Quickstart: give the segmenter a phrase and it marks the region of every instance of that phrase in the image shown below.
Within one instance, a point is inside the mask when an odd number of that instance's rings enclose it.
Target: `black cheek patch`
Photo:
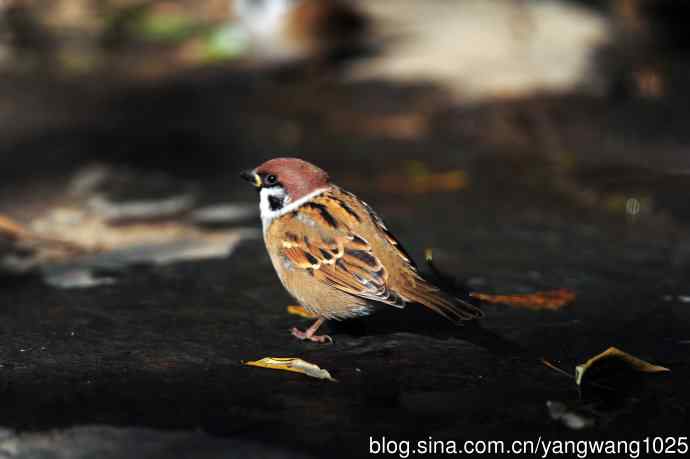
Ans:
[[[276,196],[269,196],[268,198],[270,210],[272,211],[276,211],[282,209],[284,205],[283,199],[280,198]]]

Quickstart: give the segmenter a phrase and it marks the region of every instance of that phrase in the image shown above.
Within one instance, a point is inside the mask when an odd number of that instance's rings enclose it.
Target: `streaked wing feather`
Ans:
[[[388,287],[388,273],[380,259],[375,256],[369,241],[355,231],[355,227],[361,222],[361,216],[357,213],[344,201],[332,195],[326,195],[295,210],[290,226],[291,232],[285,234],[282,243],[282,255],[287,258],[294,267],[307,270],[315,277],[349,294],[366,299],[399,307],[404,306],[404,301]]]

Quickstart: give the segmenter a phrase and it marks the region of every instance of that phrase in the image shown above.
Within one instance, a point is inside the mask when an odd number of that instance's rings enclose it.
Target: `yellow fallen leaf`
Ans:
[[[299,316],[305,318],[317,318],[317,316],[306,310],[303,306],[297,305],[290,305],[288,306],[287,307],[287,312],[290,314]]]
[[[599,362],[608,359],[614,359],[625,362],[631,369],[641,372],[649,373],[666,372],[672,371],[670,369],[647,362],[631,355],[615,347],[610,347],[605,351],[591,358],[581,365],[576,366],[575,373],[575,380],[577,385],[581,385],[582,379],[584,375],[588,370]]]
[[[573,301],[577,295],[569,289],[557,289],[555,290],[535,292],[530,294],[502,295],[496,295],[477,292],[470,293],[471,296],[487,303],[496,303],[505,304],[513,307],[526,309],[535,311],[542,310],[558,310]]]
[[[25,228],[21,225],[14,221],[0,214],[0,232],[5,234],[13,239],[19,239],[26,236],[27,232]]]
[[[336,381],[327,370],[323,369],[316,365],[297,358],[270,357],[266,357],[256,361],[249,361],[241,362],[245,365],[293,372],[304,374],[311,377],[319,379],[326,379],[332,381]]]

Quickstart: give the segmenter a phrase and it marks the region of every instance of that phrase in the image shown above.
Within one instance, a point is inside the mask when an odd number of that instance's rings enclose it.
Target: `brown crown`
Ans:
[[[278,181],[284,188],[293,201],[329,184],[329,176],[325,171],[310,163],[297,158],[276,158],[263,163],[255,169],[258,174],[275,175]]]

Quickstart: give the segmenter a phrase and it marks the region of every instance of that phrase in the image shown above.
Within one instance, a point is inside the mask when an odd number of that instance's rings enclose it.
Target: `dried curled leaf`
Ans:
[[[496,303],[505,304],[513,307],[526,309],[535,311],[544,310],[558,310],[570,303],[575,299],[576,295],[574,292],[568,289],[557,289],[555,290],[537,292],[529,294],[509,295],[496,295],[477,292],[472,293],[469,295],[487,303]]]
[[[57,256],[75,255],[85,253],[87,250],[78,244],[58,237],[54,237],[47,235],[38,234],[29,228],[4,215],[0,215],[0,239],[9,240],[13,247],[43,254],[49,254]]]
[[[577,385],[581,385],[583,377],[588,370],[600,364],[604,361],[609,359],[613,359],[624,363],[632,369],[640,372],[649,373],[667,372],[671,371],[670,369],[647,362],[631,355],[615,347],[610,347],[605,351],[591,358],[581,365],[576,366],[575,373],[575,380]]]
[[[27,231],[23,226],[7,217],[0,215],[0,233],[5,235],[12,239],[19,239],[25,237],[27,233]]]
[[[499,304],[504,304],[513,307],[535,311],[546,310],[558,310],[575,300],[576,293],[568,289],[563,288],[553,290],[536,292],[529,294],[499,295],[479,292],[472,292],[468,295],[486,303]],[[449,291],[458,290],[458,284],[455,279],[439,270],[434,263],[434,253],[430,247],[425,250],[425,260],[430,269],[439,282],[446,286]]]
[[[318,317],[314,314],[306,310],[303,306],[297,305],[290,305],[288,306],[287,307],[287,312],[290,314],[310,319],[316,318]]]
[[[544,358],[541,358],[540,360],[542,364],[560,374],[569,378],[573,378],[572,374],[566,371]]]
[[[304,374],[311,377],[319,379],[326,379],[332,381],[336,381],[327,370],[323,369],[316,365],[297,358],[270,357],[266,357],[256,361],[249,361],[241,362],[245,365],[294,372]]]

